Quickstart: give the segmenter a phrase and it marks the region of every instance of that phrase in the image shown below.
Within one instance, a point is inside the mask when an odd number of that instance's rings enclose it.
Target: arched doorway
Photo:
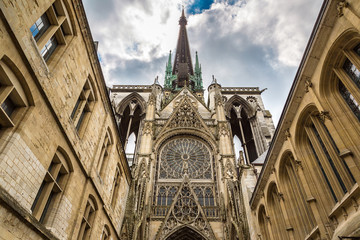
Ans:
[[[192,229],[188,227],[183,227],[170,235],[170,236],[165,239],[168,240],[206,240],[204,237],[197,232]]]

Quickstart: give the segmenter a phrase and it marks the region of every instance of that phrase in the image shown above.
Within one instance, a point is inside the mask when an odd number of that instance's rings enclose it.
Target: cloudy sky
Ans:
[[[277,123],[312,29],[321,6],[323,0],[155,0],[83,0],[94,40],[99,41],[99,55],[106,80],[108,86],[119,84],[152,84],[155,77],[159,75],[159,82],[163,84],[166,61],[170,50],[175,51],[179,27],[178,22],[181,12],[181,6],[184,5],[188,22],[187,29],[193,60],[197,51],[202,65],[204,86],[206,90],[214,74],[221,86],[246,87],[256,86],[269,89],[262,94],[265,107],[271,111],[275,124]]]

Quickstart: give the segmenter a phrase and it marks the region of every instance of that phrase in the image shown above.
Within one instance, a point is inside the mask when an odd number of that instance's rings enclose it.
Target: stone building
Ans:
[[[152,85],[143,86],[115,85],[110,90],[110,96],[118,122],[123,145],[127,148],[131,134],[136,137],[134,155],[128,154],[131,158],[133,180],[128,197],[126,214],[121,234],[121,239],[249,239],[253,227],[248,224],[247,215],[251,215],[248,203],[250,198],[249,192],[255,185],[256,179],[252,168],[241,169],[249,174],[239,180],[239,164],[245,166],[262,161],[259,157],[265,152],[275,129],[269,111],[265,110],[261,97],[261,90],[256,87],[223,87],[214,79],[208,89],[208,101],[205,103],[202,75],[198,54],[196,53],[194,67],[192,61],[186,28],[187,21],[183,10],[179,22],[180,27],[173,65],[171,52],[166,66],[164,84],[160,86],[157,77]],[[237,136],[243,144],[240,163],[235,157],[233,136]]]
[[[207,89],[209,98],[205,101],[201,66],[196,52],[193,65],[186,29],[187,20],[183,11],[179,23],[180,27],[175,55],[170,52],[165,71],[164,85],[160,85],[158,78],[150,85],[116,85],[107,89],[81,0],[1,0],[0,8],[0,239],[168,239],[255,239],[271,240],[288,239],[360,239],[359,188],[360,170],[360,4],[358,0],[325,0],[304,55],[276,130],[269,111],[265,109],[261,96],[262,90],[256,87],[223,87],[215,78]],[[238,138],[242,145],[238,159],[235,153],[234,138]]]
[[[131,181],[131,175],[121,143],[104,79],[102,74],[95,47],[89,28],[81,1],[53,0],[42,1],[12,0],[0,1],[0,235],[1,239],[118,239],[124,213],[125,202]]]
[[[255,221],[254,239],[360,239],[360,191],[359,187],[360,177],[360,44],[360,1],[354,0],[324,2],[299,68],[266,157],[266,162],[260,175],[250,202],[252,217]]]

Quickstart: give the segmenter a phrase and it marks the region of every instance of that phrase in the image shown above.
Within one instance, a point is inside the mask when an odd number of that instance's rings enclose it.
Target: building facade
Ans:
[[[274,240],[285,239],[360,239],[359,188],[360,168],[360,2],[356,0],[325,0],[297,73],[278,125],[275,130],[269,111],[265,109],[261,96],[262,90],[256,87],[223,87],[215,78],[207,89],[208,100],[204,99],[204,89],[198,53],[192,58],[186,30],[187,21],[183,10],[179,23],[179,33],[175,55],[170,52],[165,70],[164,85],[160,84],[158,78],[150,85],[117,85],[107,89],[81,0],[48,0],[42,1],[2,0],[0,7],[0,239],[164,239],[168,240],[253,239]],[[242,146],[237,158],[233,139],[238,139]]]
[[[267,154],[266,160],[250,202],[253,217],[256,221],[256,231],[258,239],[360,239],[360,214],[359,210],[360,198],[359,184],[360,180],[360,86],[360,2],[355,0],[345,1],[325,1],[320,13],[292,87],[273,139]]]
[[[135,136],[135,147],[131,156],[133,180],[128,197],[126,214],[121,234],[121,239],[250,239],[250,227],[246,216],[251,214],[248,205],[250,196],[242,187],[250,189],[255,186],[256,178],[252,169],[248,168],[242,171],[249,172],[248,176],[239,179],[239,164],[248,166],[257,162],[268,146],[274,131],[274,126],[269,111],[265,110],[259,88],[223,87],[214,78],[212,83],[208,88],[208,100],[205,104],[201,69],[197,52],[194,67],[192,61],[186,28],[187,21],[183,11],[179,23],[180,27],[173,65],[171,52],[166,66],[164,84],[160,86],[157,77],[152,85],[144,86],[114,85],[110,97],[114,107],[124,147],[129,146],[131,135]],[[233,141],[234,136],[238,137],[242,143],[241,161],[236,159]]]
[[[125,208],[125,202],[131,180],[131,175],[121,143],[107,90],[81,1],[58,0],[54,1],[11,1],[0,1],[0,235],[1,239],[118,239]]]

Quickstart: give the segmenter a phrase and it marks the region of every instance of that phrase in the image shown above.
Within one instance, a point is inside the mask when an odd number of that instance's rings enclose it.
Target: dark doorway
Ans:
[[[200,235],[200,234],[190,228],[186,227],[183,227],[169,236],[166,240],[205,240],[205,238]]]

